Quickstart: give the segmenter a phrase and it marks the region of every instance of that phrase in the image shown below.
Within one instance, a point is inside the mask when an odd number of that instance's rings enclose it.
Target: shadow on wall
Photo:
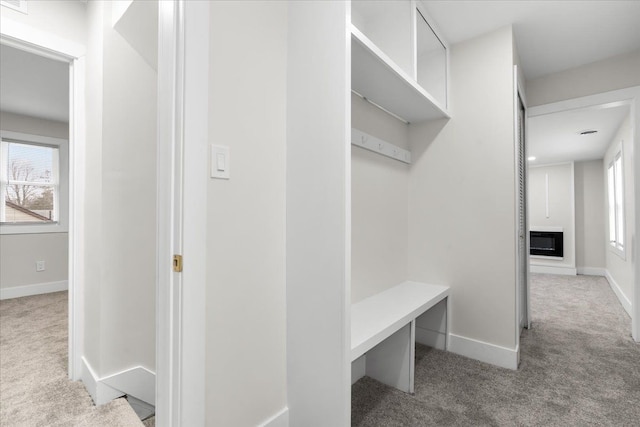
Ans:
[[[423,156],[423,154],[427,152],[432,143],[438,136],[450,120],[448,117],[436,120],[417,124],[412,124],[413,135],[419,135],[420,139],[419,143],[414,143],[410,137],[411,145],[411,151],[414,161]]]

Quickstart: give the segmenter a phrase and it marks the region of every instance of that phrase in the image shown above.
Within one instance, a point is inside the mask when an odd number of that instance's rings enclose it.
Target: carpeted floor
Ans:
[[[67,323],[68,315],[67,292],[48,294],[0,301],[0,426],[18,426],[22,427],[39,426],[67,426],[116,427],[143,426],[137,416],[125,399],[121,398],[99,407],[94,406],[88,393],[81,382],[71,382],[67,376],[68,328]]]
[[[521,340],[521,363],[518,372],[500,368],[419,345],[416,351],[415,395],[406,394],[365,377],[352,386],[352,426],[359,426],[588,426],[640,426],[640,344],[632,342],[630,320],[603,277],[532,275],[531,289],[533,329],[524,331]]]

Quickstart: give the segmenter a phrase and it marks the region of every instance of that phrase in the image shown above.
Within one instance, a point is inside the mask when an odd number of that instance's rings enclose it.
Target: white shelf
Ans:
[[[406,73],[357,28],[351,25],[352,36],[351,40],[352,56],[352,89],[374,103],[411,123],[450,117],[447,111],[411,77]]]

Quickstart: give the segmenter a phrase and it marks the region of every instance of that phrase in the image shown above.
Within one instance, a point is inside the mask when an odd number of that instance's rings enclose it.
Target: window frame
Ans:
[[[56,198],[57,206],[57,213],[55,222],[37,223],[30,222],[14,223],[0,222],[0,235],[21,234],[58,233],[64,233],[68,232],[69,204],[69,159],[68,140],[64,139],[23,133],[10,131],[0,131],[0,144],[3,151],[7,148],[9,143],[15,142],[30,145],[50,146],[58,148],[58,173]],[[4,186],[9,183],[2,181],[0,184],[2,191],[1,209],[5,209],[5,201]]]
[[[623,141],[621,141],[608,164],[606,172],[607,183],[607,187],[608,237],[608,246],[611,251],[616,254],[624,260],[626,259],[626,236],[625,191]],[[614,235],[612,237],[612,230]]]

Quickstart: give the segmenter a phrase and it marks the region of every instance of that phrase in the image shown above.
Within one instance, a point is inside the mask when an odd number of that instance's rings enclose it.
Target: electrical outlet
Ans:
[[[43,260],[41,261],[36,261],[36,271],[39,272],[43,271],[46,269],[45,266],[45,261]]]

